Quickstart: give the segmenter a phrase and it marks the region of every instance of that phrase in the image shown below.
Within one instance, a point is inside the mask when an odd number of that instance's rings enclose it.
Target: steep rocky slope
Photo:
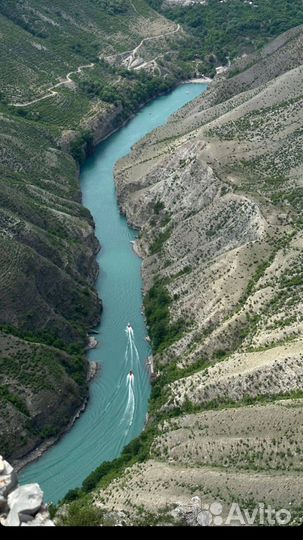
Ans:
[[[303,363],[302,284],[302,109],[302,28],[297,28],[277,39],[254,57],[242,61],[242,73],[213,84],[205,95],[183,109],[166,125],[135,146],[130,156],[119,162],[116,173],[117,190],[123,212],[141,232],[137,247],[144,259],[143,269],[146,297],[146,311],[155,350],[155,361],[160,374],[154,389],[150,421],[161,419],[146,461],[130,467],[105,489],[93,495],[97,506],[124,512],[126,521],[136,523],[182,520],[197,525],[196,505],[218,501],[223,504],[222,517],[226,516],[232,501],[250,509],[260,503],[290,510],[292,523],[298,522],[302,505],[302,369]],[[158,314],[164,324],[160,332],[154,312]]]
[[[89,213],[82,207],[78,179],[77,167],[73,159],[59,148],[54,137],[43,127],[21,118],[10,116],[3,112],[0,117],[1,131],[1,174],[0,221],[1,225],[0,244],[0,290],[1,312],[0,318],[1,378],[0,398],[1,402],[1,451],[5,456],[18,457],[34,447],[36,443],[60,432],[83,402],[87,392],[86,379],[86,364],[83,358],[83,347],[86,343],[86,331],[99,320],[100,304],[93,286],[97,271],[95,256],[99,247],[94,235],[94,226]]]

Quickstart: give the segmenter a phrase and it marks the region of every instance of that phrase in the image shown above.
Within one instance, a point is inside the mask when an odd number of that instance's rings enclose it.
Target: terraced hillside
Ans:
[[[0,185],[0,340],[1,344],[0,427],[1,434],[0,453],[10,459],[19,458],[46,439],[61,432],[82,404],[87,394],[85,350],[87,343],[87,331],[100,320],[100,305],[94,287],[97,270],[95,256],[99,247],[94,236],[94,225],[90,214],[82,207],[78,176],[78,166],[96,142],[123,122],[142,102],[169,87],[175,79],[173,58],[163,66],[163,74],[170,74],[166,81],[150,75],[113,67],[105,60],[107,56],[136,48],[143,39],[152,37],[155,51],[172,47],[183,38],[177,26],[155,13],[141,0],[127,2],[104,0],[70,1],[56,0],[51,3],[39,0],[7,0],[0,3]],[[139,53],[144,56],[143,44]]]
[[[177,113],[171,121],[136,145],[131,155],[117,164],[116,181],[121,207],[131,222],[141,230],[137,247],[144,259],[145,307],[155,354],[154,360],[159,371],[151,402],[149,427],[140,439],[124,452],[124,464],[130,465],[123,473],[115,463],[116,479],[111,482],[100,469],[90,481],[101,479],[100,487],[82,505],[92,500],[99,509],[121,522],[134,524],[185,523],[197,526],[202,504],[218,502],[223,506],[222,518],[226,517],[232,501],[249,510],[262,503],[291,511],[291,523],[300,523],[302,503],[302,398],[303,394],[302,245],[302,93],[302,31],[300,27],[281,36],[261,51],[235,67],[240,73],[212,84],[208,92]]]
[[[19,0],[9,0],[0,4],[1,27],[3,37],[1,41],[1,90],[5,98],[14,103],[41,97],[51,84],[57,83],[68,73],[82,64],[98,63],[98,59],[117,52],[129,51],[137,46],[143,38],[160,36],[175,30],[177,26],[156,14],[141,0],[133,2],[119,2],[115,0],[89,0],[85,3],[73,0],[67,4],[62,0],[56,0],[50,3],[33,0],[26,2]],[[95,72],[95,78],[102,73],[102,64]],[[154,39],[154,50],[157,51],[157,40]],[[163,42],[158,47],[163,51]],[[8,53],[11,61],[7,62]]]

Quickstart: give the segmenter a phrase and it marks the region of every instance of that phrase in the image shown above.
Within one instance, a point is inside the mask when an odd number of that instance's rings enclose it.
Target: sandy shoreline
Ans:
[[[189,79],[181,82],[180,84],[209,84],[213,82],[213,79],[206,77],[201,77],[203,78],[199,78]]]

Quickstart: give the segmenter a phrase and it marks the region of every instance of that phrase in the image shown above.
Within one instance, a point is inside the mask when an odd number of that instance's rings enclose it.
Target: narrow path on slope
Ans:
[[[137,9],[132,0],[129,0],[129,2],[131,5],[131,6],[135,12],[136,14],[140,15],[140,14]]]
[[[27,102],[21,103],[10,103],[11,106],[18,107],[26,107],[32,105],[36,103],[54,96],[58,94],[58,93],[55,89],[60,87],[64,85],[70,84],[74,81],[70,77],[74,74],[79,74],[84,69],[93,68],[96,64],[92,63],[87,65],[82,65],[77,68],[77,70],[69,72],[64,80],[59,82],[52,86],[48,89],[46,94],[40,97]],[[142,39],[138,46],[133,49],[128,57],[123,61],[128,63],[127,64],[128,69],[131,69],[132,65],[135,60],[137,52],[140,49],[144,42],[160,38],[177,33],[181,28],[179,23],[177,28],[170,32],[158,35],[159,36],[153,36]],[[119,53],[119,55],[125,54],[130,51],[126,51],[123,53]],[[147,66],[151,61],[143,63]]]
[[[145,42],[150,41],[171,35],[176,33],[180,31],[181,27],[179,23],[176,29],[172,31],[154,36],[149,37],[142,39],[138,46],[134,48],[131,52],[131,53],[124,61],[124,63],[126,63],[128,69],[131,69],[132,65],[136,59],[136,56],[139,50]],[[124,55],[127,51],[124,53],[120,53],[120,55]]]
[[[58,94],[59,93],[53,89],[58,88],[61,86],[69,84],[73,82],[74,81],[70,78],[74,74],[79,74],[84,69],[92,68],[96,65],[92,62],[91,64],[79,66],[76,71],[72,71],[67,74],[65,79],[56,84],[51,86],[47,91],[48,93],[41,97],[24,103],[11,103],[10,105],[17,107],[24,107],[29,106],[43,100]]]

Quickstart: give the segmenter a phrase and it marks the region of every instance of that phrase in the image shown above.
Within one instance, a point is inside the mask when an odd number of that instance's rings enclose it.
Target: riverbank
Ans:
[[[136,240],[135,241],[131,241],[132,247],[133,250],[136,255],[141,259],[143,259],[143,254],[140,249]]]
[[[77,410],[64,430],[63,430],[56,436],[51,438],[39,445],[39,446],[19,460],[16,460],[15,464],[19,471],[27,465],[36,461],[48,450],[58,443],[71,429],[74,425],[76,421],[85,410],[90,398],[90,389],[88,393],[79,409]],[[94,151],[95,152],[98,146],[106,141],[120,130],[124,128],[135,118],[137,113],[157,98],[154,98],[140,105],[139,110],[124,121],[122,125],[113,129],[106,135],[104,137],[101,142],[95,144]],[[89,336],[89,344],[87,348],[87,353],[98,344],[97,339],[93,336]],[[132,242],[133,249],[137,256],[142,260],[143,256],[135,239]],[[178,83],[177,85],[169,91],[159,94],[158,98],[163,97],[168,95],[182,85]],[[96,239],[99,247],[96,253],[96,257],[102,254],[101,242],[97,237]],[[91,382],[98,371],[98,368],[94,376],[92,376],[90,371],[87,372],[88,381]],[[99,268],[96,274],[96,283],[100,276]],[[191,84],[188,82],[184,81],[184,84]],[[80,167],[78,173],[80,179]],[[101,329],[102,327],[102,321],[101,323]]]
[[[44,453],[58,443],[59,440],[71,430],[75,423],[85,411],[89,399],[89,395],[87,397],[68,424],[65,429],[58,434],[58,435],[48,439],[28,454],[22,458],[17,460],[12,460],[12,464],[17,474],[24,469],[28,465],[35,462],[42,457]]]
[[[94,121],[88,122],[85,125],[86,128],[92,131],[93,141],[92,151],[94,152],[98,146],[128,124],[144,107],[158,98],[169,94],[181,85],[192,84],[211,84],[214,80],[213,79],[206,77],[194,78],[183,80],[177,80],[166,90],[161,92],[157,92],[148,99],[139,104],[135,111],[130,114],[124,119],[117,126],[113,127],[113,124],[124,109],[118,107],[117,110],[110,110],[106,116],[97,117]],[[99,134],[98,135],[99,129],[98,122],[101,121],[103,126],[105,125],[110,126]],[[62,146],[66,149],[66,144]],[[68,142],[70,143],[72,139]]]
[[[71,419],[69,423],[64,430],[60,432],[57,436],[52,437],[48,439],[28,454],[22,458],[17,460],[12,460],[12,463],[17,473],[18,473],[28,465],[36,461],[43,456],[44,453],[58,443],[62,437],[68,433],[73,427],[75,423],[85,411],[89,400],[89,393],[86,398],[82,404]],[[87,374],[87,383],[91,383],[97,376],[101,370],[101,366],[96,362],[89,362]]]
[[[91,361],[93,362],[89,362],[89,367],[87,377],[87,381],[88,383],[92,381],[97,375],[99,371],[100,373],[101,367],[101,365],[96,362],[95,362]]]
[[[208,77],[202,77],[200,78],[194,78],[183,81],[182,81],[178,84],[211,84],[213,81],[213,79]]]

